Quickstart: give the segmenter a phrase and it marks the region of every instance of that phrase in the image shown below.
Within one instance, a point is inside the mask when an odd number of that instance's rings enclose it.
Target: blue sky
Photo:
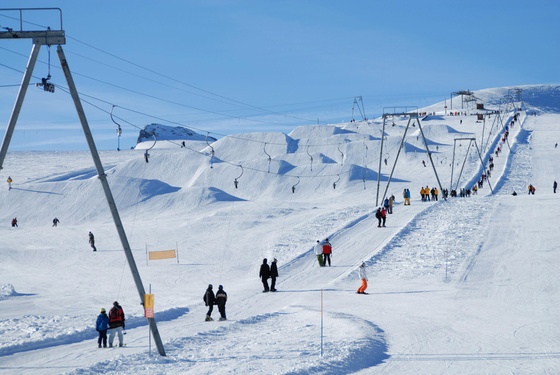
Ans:
[[[112,108],[123,129],[120,148],[129,148],[135,144],[139,129],[152,122],[188,127],[216,137],[239,132],[270,131],[288,132],[298,125],[334,123],[351,120],[354,97],[361,96],[366,116],[371,118],[382,113],[384,107],[407,105],[420,107],[444,100],[454,91],[459,90],[560,82],[560,52],[558,47],[560,3],[553,1],[390,1],[183,1],[37,1],[3,0],[2,8],[58,7],[62,9],[62,23],[68,39],[64,48],[99,150],[109,150],[117,147],[116,127],[109,115]],[[53,95],[30,86],[9,150],[62,150],[87,148],[71,99],[64,91],[65,84],[54,45],[50,52],[52,82],[60,86]],[[31,40],[0,40],[0,129],[6,128],[31,48]],[[24,30],[59,29],[58,12],[25,12]],[[36,82],[49,73],[48,49],[43,47],[34,74]],[[0,10],[0,27],[19,28],[18,13]],[[361,118],[356,108],[354,118]]]

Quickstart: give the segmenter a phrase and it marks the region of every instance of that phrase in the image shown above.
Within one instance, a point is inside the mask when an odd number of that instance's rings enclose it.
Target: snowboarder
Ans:
[[[53,225],[51,226],[56,227],[58,226],[56,225],[60,222],[58,218],[55,217],[53,220]]]
[[[95,243],[95,239],[93,234],[90,230],[89,235],[89,243],[93,250],[94,251],[96,251]]]
[[[219,285],[218,291],[215,296],[216,302],[220,315],[220,316],[219,320],[222,321],[226,320],[226,314],[225,307],[227,299],[227,293],[223,290],[223,286]]]
[[[360,294],[369,294],[364,291],[367,289],[368,284],[367,282],[368,280],[364,262],[362,262],[358,269],[358,275],[361,281],[361,286],[358,288],[357,293]]]
[[[332,246],[328,239],[327,237],[323,243],[322,247],[323,249],[323,262],[324,266],[326,266],[328,262],[329,267],[331,266],[331,262]]]
[[[106,313],[106,312],[105,308],[101,308],[100,313],[97,318],[96,323],[96,331],[97,331],[99,335],[98,340],[98,348],[101,348],[103,343],[103,347],[106,348],[107,346],[107,332],[109,323],[109,319]]]
[[[534,195],[536,190],[536,189],[531,183],[528,187],[528,194],[531,195],[531,194]]]
[[[13,218],[11,223],[12,227],[18,227],[17,217],[16,219],[15,217]]]
[[[275,287],[276,281],[277,276],[278,278],[277,260],[278,259],[274,258],[271,264],[270,269],[271,281],[270,290],[273,292],[277,291]]]
[[[318,239],[317,242],[314,248],[315,254],[319,263],[320,267],[322,267],[324,266],[323,259],[323,249],[322,245]]]
[[[554,181],[553,184],[553,192],[556,193],[557,185],[557,181]]]
[[[268,278],[270,278],[270,268],[268,264],[267,265],[267,260],[265,257],[262,264],[260,268],[259,276],[261,279],[264,288],[263,292],[269,292]]]
[[[11,190],[11,186],[12,180],[10,176],[9,176],[7,180],[7,182],[9,186],[9,190]]]
[[[125,316],[124,312],[122,308],[117,301],[113,301],[113,306],[109,312],[109,317],[108,315],[110,332],[109,341],[109,347],[113,347],[113,342],[116,334],[118,334],[119,347],[122,347],[124,345],[123,340],[123,331],[125,328]]]
[[[213,307],[216,303],[216,298],[213,291],[213,287],[212,284],[209,284],[207,289],[203,297],[204,303],[205,301],[205,305],[209,307],[208,311],[206,315],[206,321],[213,321],[212,317],[211,319],[211,314],[213,310]]]

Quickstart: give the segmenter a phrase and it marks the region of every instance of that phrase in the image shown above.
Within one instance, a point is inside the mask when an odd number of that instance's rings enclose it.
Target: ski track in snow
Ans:
[[[71,344],[96,338],[97,333],[91,324],[91,317],[66,315],[56,316],[25,315],[20,319],[12,319],[0,321],[0,357],[22,352],[40,349],[54,346]],[[166,311],[156,312],[155,316],[158,321],[167,321],[178,318],[188,312],[188,308],[174,308]],[[131,329],[148,325],[144,317],[132,316],[126,319],[126,328]]]
[[[166,344],[167,357],[152,356],[148,362],[144,353],[124,356],[116,360],[102,362],[90,367],[73,371],[68,374],[81,375],[111,372],[124,368],[133,373],[161,373],[162,368],[176,366],[181,368],[185,373],[190,371],[201,372],[210,367],[215,374],[247,373],[261,373],[264,368],[274,368],[274,374],[301,374],[318,373],[327,375],[332,374],[348,373],[374,366],[387,358],[383,333],[378,327],[371,323],[346,314],[330,314],[328,318],[338,331],[343,331],[352,339],[347,339],[342,335],[336,334],[337,339],[326,342],[324,350],[329,352],[329,356],[322,358],[318,356],[320,348],[313,335],[301,335],[301,331],[318,332],[318,324],[314,317],[316,311],[302,310],[294,307],[285,311],[253,316],[239,321],[218,322],[221,327],[187,337],[172,340]],[[284,350],[276,352],[274,342],[282,340],[293,349],[288,353]],[[374,356],[364,356],[363,352],[380,353]],[[269,327],[266,336],[262,334],[263,326]],[[243,372],[237,372],[233,368],[241,366]],[[248,335],[252,340],[244,340]]]

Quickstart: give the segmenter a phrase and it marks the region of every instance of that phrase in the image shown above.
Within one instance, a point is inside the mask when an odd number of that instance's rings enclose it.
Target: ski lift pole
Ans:
[[[408,130],[412,119],[412,117],[410,117],[401,140],[400,146],[395,159],[386,187],[386,188],[382,197],[382,201],[385,201],[384,200],[387,195],[388,189],[394,173],[396,166],[400,153],[404,146],[404,143],[406,136]]]
[[[376,202],[376,206],[379,206],[379,202],[380,182],[381,176],[382,160],[384,141],[385,137],[384,136],[385,134],[386,116],[383,116],[383,124],[381,138],[380,152],[378,168],[377,185]]]
[[[141,303],[143,306],[146,292],[143,285],[121,220],[105,173],[92,135],[72,76],[64,53],[61,45],[58,45],[57,52],[66,81],[85,135],[99,179],[101,183],[118,233],[140,298]],[[156,345],[161,356],[166,356],[164,347],[154,318],[147,318]]]
[[[466,163],[470,150],[472,143],[474,138],[471,138],[468,145],[465,157],[462,164],[457,181],[456,189],[458,189],[459,183],[460,180],[465,167]]]
[[[119,123],[116,122],[113,115],[113,111],[116,106],[117,105],[113,105],[110,114],[111,119],[117,126],[117,130],[116,128],[117,136],[117,151],[120,151],[120,138],[122,134],[122,129]]]
[[[10,142],[21,110],[24,98],[32,76],[34,67],[36,63],[41,46],[41,43],[36,42],[33,45],[32,49],[24,75],[19,90],[4,137],[0,151],[0,169],[3,169],[3,162],[7,153]]]
[[[453,179],[454,173],[455,157],[456,145],[457,139],[454,139],[454,145],[452,159],[451,170],[450,187],[449,186],[450,192],[453,188]]]
[[[320,311],[321,309],[320,331],[320,356],[323,357],[323,289],[321,289],[321,295],[320,293],[321,298],[320,307],[321,305]]]
[[[422,136],[430,162],[432,166],[440,191],[444,191],[440,181],[431,153],[421,125],[417,115],[416,116],[416,120]],[[445,196],[444,195],[444,200],[446,200]]]

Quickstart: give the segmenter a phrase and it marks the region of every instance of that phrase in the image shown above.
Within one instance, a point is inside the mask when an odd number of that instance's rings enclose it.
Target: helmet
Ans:
[[[208,289],[212,289],[213,287],[212,283],[211,285],[210,283],[208,286]]]
[[[107,312],[106,311],[105,308],[101,308],[100,312],[103,313]]]

